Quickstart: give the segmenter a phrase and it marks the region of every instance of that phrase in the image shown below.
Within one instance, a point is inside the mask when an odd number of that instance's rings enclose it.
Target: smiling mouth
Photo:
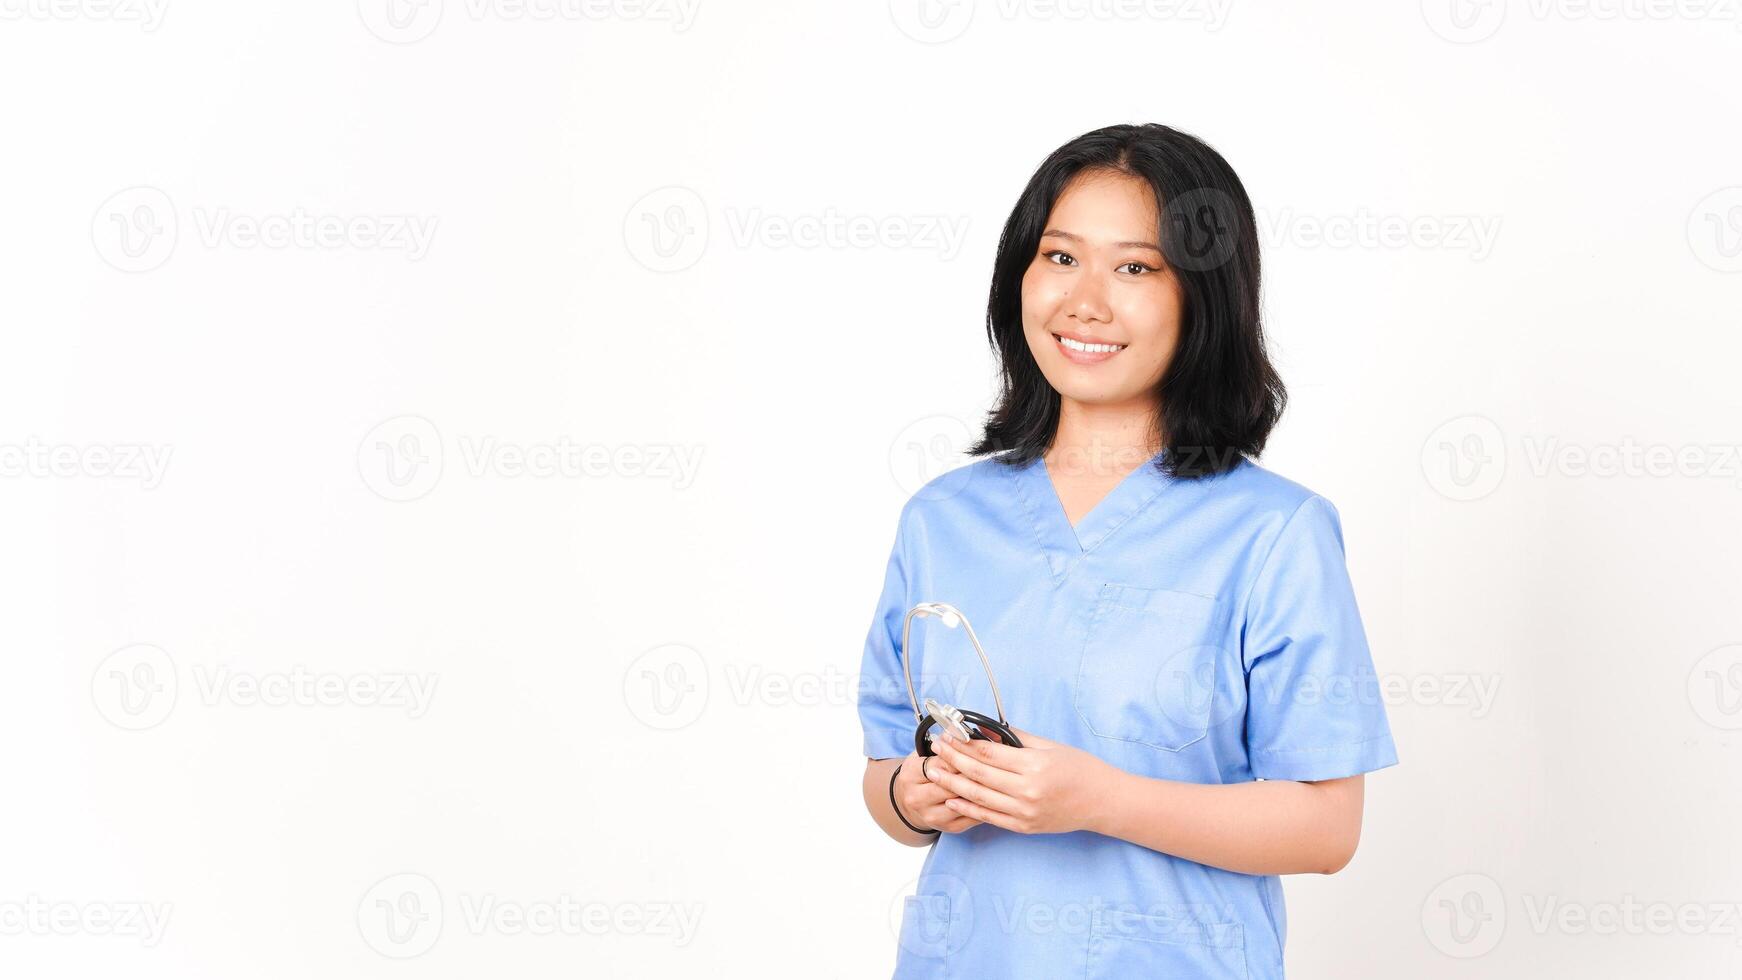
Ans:
[[[1122,344],[1085,342],[1058,334],[1053,334],[1055,341],[1068,360],[1079,363],[1094,363],[1106,360],[1124,349],[1129,345]]]

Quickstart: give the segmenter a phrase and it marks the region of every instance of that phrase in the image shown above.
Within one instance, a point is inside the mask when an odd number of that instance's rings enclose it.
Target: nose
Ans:
[[[1072,319],[1082,322],[1095,322],[1106,323],[1110,321],[1111,312],[1107,304],[1105,287],[1100,277],[1091,272],[1077,277],[1063,305],[1066,312]]]

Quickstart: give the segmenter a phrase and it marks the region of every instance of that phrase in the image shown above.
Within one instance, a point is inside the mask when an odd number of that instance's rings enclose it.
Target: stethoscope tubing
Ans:
[[[992,741],[981,732],[989,731],[998,736],[996,741],[1011,747],[1022,748],[1021,742],[1005,723],[970,709],[958,709],[964,721],[973,724],[977,730],[970,730],[970,739]],[[934,719],[925,716],[916,730],[915,739],[915,750],[921,757],[937,755],[926,735],[938,724]]]
[[[952,619],[958,621],[965,631],[981,663],[993,695],[997,719],[969,709],[960,709],[964,721],[972,722],[976,727],[993,732],[1003,744],[1021,748],[1020,743],[1005,720],[1001,698],[987,655],[968,618],[952,605],[939,602],[921,602],[910,609],[904,618],[902,640],[902,657],[905,677],[911,704],[919,726],[916,732],[916,750],[923,756],[933,755],[929,742],[924,736],[935,723],[921,710],[911,672],[911,625],[914,617],[933,616],[953,627]],[[989,740],[983,735],[977,735],[983,740]]]

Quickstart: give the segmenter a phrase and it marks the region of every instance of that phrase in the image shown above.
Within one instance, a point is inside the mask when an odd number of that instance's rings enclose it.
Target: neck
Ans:
[[[1055,436],[1045,455],[1049,463],[1085,466],[1093,473],[1126,473],[1145,463],[1163,448],[1157,432],[1158,406],[1152,402],[1131,402],[1115,404],[1092,404],[1061,397],[1059,422]]]

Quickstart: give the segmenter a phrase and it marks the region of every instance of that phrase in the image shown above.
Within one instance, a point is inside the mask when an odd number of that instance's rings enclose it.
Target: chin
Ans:
[[[1098,383],[1085,383],[1079,378],[1064,379],[1064,384],[1054,382],[1053,387],[1062,397],[1086,405],[1114,405],[1126,403],[1138,396],[1140,392],[1125,385]]]

